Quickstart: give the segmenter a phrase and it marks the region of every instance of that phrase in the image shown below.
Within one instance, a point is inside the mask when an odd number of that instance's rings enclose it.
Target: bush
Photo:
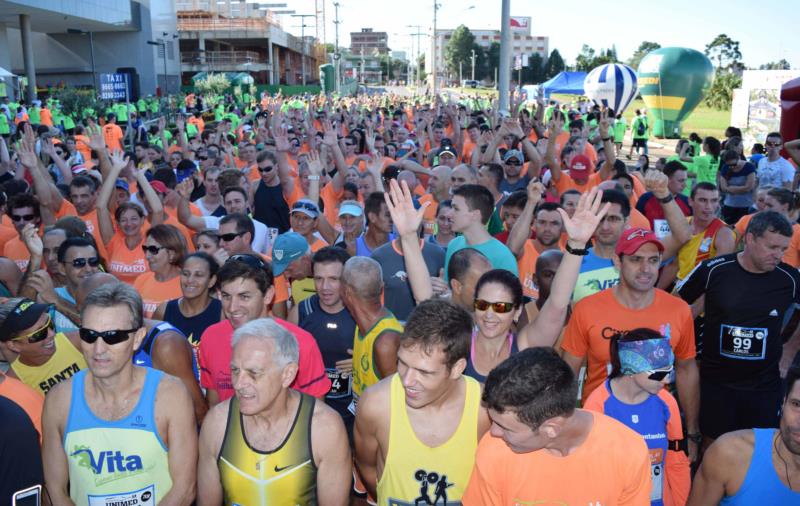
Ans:
[[[199,80],[194,83],[196,90],[203,94],[218,95],[223,94],[231,85],[229,79],[223,74],[209,74],[205,79]]]
[[[733,73],[725,71],[717,71],[714,81],[708,92],[705,101],[706,105],[717,110],[731,110],[733,95],[733,90],[741,87],[742,81],[741,77]]]
[[[101,104],[95,97],[93,89],[80,89],[69,87],[58,90],[51,95],[59,101],[63,114],[78,117],[85,109],[90,108],[97,110],[101,109]]]

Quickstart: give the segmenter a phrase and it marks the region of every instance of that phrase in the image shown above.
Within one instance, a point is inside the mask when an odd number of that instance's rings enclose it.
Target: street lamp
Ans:
[[[306,43],[304,33],[304,28],[307,26],[304,21],[304,18],[309,17],[316,17],[316,14],[292,14],[291,17],[297,17],[301,18],[301,38],[302,42],[301,59],[302,85],[305,86],[306,84]]]
[[[162,56],[163,56],[164,72],[164,96],[166,97],[169,95],[168,90],[168,79],[166,57],[166,41],[154,41],[148,40],[147,43],[149,45],[157,46],[161,47],[163,51]]]
[[[97,95],[97,89],[96,74],[94,54],[93,43],[93,32],[78,29],[68,28],[67,33],[73,34],[84,35],[88,35],[89,44],[90,50],[90,57],[92,73],[92,85],[95,91],[95,95]]]

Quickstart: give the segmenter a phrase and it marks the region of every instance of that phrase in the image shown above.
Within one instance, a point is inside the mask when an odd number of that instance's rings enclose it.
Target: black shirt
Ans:
[[[288,231],[290,227],[289,218],[289,207],[284,197],[281,185],[273,186],[266,186],[263,181],[259,181],[257,189],[254,196],[253,218],[265,224],[267,227],[277,229],[280,235]]]
[[[741,390],[772,390],[780,387],[779,363],[782,353],[781,331],[786,311],[799,300],[800,274],[796,268],[782,262],[772,271],[765,273],[750,273],[739,264],[737,252],[704,261],[695,268],[678,288],[678,294],[690,304],[705,293],[705,318],[703,338],[703,356],[700,365],[701,379]]]
[[[42,463],[39,442],[39,435],[30,418],[21,407],[6,397],[0,396],[0,417],[2,429],[0,433],[0,504],[10,505],[14,492],[36,485],[44,483]]]

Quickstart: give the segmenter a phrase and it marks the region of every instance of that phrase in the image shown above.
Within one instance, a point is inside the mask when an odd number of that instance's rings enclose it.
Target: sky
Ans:
[[[568,64],[573,63],[584,43],[598,50],[615,45],[621,61],[627,60],[643,40],[656,42],[664,46],[690,47],[701,51],[721,32],[740,42],[744,65],[756,68],[763,63],[785,59],[795,68],[800,68],[800,38],[797,33],[796,13],[789,6],[794,0],[762,0],[757,3],[744,0],[672,0],[655,3],[650,0],[615,0],[604,2],[606,9],[598,9],[599,1],[560,0],[545,2],[534,0],[511,0],[511,16],[531,16],[532,36],[549,36],[549,49],[558,49]],[[409,52],[413,39],[409,34],[417,30],[406,25],[421,25],[421,31],[429,31],[433,16],[433,0],[339,0],[339,45],[349,46],[349,33],[370,27],[377,31],[388,31],[390,49]],[[437,28],[452,28],[462,24],[472,29],[500,29],[501,0],[439,0]],[[298,14],[312,13],[323,0],[286,0],[287,6]],[[334,13],[333,0],[324,0],[326,13],[326,42],[334,43]],[[300,34],[300,19],[285,15],[280,17],[285,30]],[[306,34],[313,30],[314,19],[306,18]],[[419,41],[423,48],[428,40],[424,37]]]

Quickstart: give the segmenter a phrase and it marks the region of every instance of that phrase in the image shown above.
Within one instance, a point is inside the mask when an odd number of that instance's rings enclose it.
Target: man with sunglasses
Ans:
[[[5,357],[17,356],[10,364],[8,376],[20,379],[24,383],[45,395],[57,384],[69,378],[88,365],[79,350],[80,342],[76,337],[72,338],[62,333],[56,333],[52,319],[52,307],[47,304],[36,303],[30,299],[12,298],[0,305],[0,340],[3,344]]]
[[[14,261],[23,273],[28,268],[30,257],[30,253],[24,242],[23,231],[27,224],[31,224],[38,229],[42,223],[41,208],[38,198],[28,193],[22,193],[11,196],[8,200],[6,206],[6,213],[10,219],[18,235],[4,244],[1,255]]]
[[[759,188],[766,186],[781,187],[791,189],[795,176],[795,170],[791,163],[780,155],[783,142],[782,135],[778,132],[772,132],[767,135],[766,141],[764,145],[766,149],[766,156],[760,159],[758,163],[756,175]]]
[[[43,419],[43,455],[47,487],[53,504],[189,504],[194,500],[197,451],[196,423],[189,394],[178,379],[154,369],[134,365],[132,357],[145,338],[142,299],[131,286],[122,283],[102,285],[89,294],[81,311],[81,349],[89,367],[52,392],[46,398]]]

